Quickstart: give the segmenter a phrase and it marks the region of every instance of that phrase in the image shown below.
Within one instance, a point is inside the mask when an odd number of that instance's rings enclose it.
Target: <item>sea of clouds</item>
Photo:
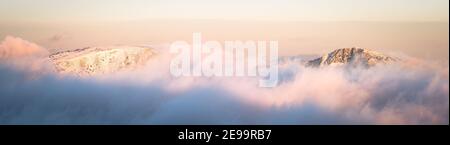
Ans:
[[[449,69],[448,64],[408,57],[404,57],[401,62],[387,65],[381,65],[367,69],[361,68],[328,67],[310,68],[292,60],[279,65],[280,82],[276,88],[258,88],[258,78],[244,77],[187,77],[175,78],[169,74],[169,66],[171,55],[162,50],[144,66],[139,68],[110,74],[81,77],[60,74],[55,71],[45,48],[17,37],[8,36],[0,44],[0,124],[449,124]]]

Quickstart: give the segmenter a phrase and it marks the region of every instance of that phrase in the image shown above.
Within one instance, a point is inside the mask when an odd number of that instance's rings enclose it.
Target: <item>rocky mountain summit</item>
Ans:
[[[54,53],[49,56],[54,64],[57,71],[63,73],[69,73],[83,76],[84,75],[91,75],[109,73],[124,69],[129,69],[134,68],[139,65],[142,65],[150,59],[155,53],[152,48],[145,47],[131,46],[113,46],[109,47],[90,47]]]
[[[337,49],[332,52],[322,56],[322,57],[311,60],[306,63],[306,66],[314,67],[329,66],[337,66],[344,65],[357,67],[356,66],[370,67],[374,66],[378,64],[386,64],[400,60],[397,58],[391,57],[380,53],[375,51],[364,48],[343,48],[341,49]]]

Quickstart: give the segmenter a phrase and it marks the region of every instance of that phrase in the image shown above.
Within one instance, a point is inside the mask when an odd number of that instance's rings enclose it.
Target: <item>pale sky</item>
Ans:
[[[311,54],[322,54],[338,48],[347,47],[360,47],[400,52],[415,56],[448,60],[449,44],[449,0],[0,0],[0,40],[9,35],[19,37],[42,46],[50,50],[73,49],[89,46],[123,44],[150,44],[168,43],[179,40],[191,40],[193,32],[202,32],[204,37],[213,40],[279,40],[280,55]]]
[[[76,0],[72,1],[62,0],[0,0],[0,16],[3,20],[36,21],[69,21],[92,20],[134,20],[158,18],[164,18],[171,19],[175,18],[192,19],[217,19],[272,20],[309,21],[448,21],[449,0],[244,0],[133,0]]]

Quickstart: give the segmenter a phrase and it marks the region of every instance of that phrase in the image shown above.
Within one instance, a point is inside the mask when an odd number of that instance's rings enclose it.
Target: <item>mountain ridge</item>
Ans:
[[[105,47],[88,47],[77,49],[52,53],[49,57],[54,64],[57,71],[63,73],[70,73],[82,76],[89,75],[102,74],[114,72],[120,70],[133,68],[138,65],[142,65],[154,55],[155,53],[152,48],[148,47],[130,46],[109,46]]]
[[[366,48],[358,48],[352,47],[354,48],[343,48],[335,50],[318,58],[311,60],[306,63],[306,66],[313,67],[317,67],[343,65],[348,65],[356,67],[361,66],[367,67],[371,67],[380,64],[386,64],[397,61],[400,59],[389,56],[383,54]]]

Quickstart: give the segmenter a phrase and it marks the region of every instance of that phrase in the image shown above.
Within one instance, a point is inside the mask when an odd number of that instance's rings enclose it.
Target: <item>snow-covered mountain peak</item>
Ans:
[[[152,48],[147,47],[129,46],[109,46],[107,47],[88,47],[80,49],[58,52],[53,54],[49,56],[55,65],[56,71],[63,73],[69,73],[79,75],[89,75],[102,74],[114,72],[125,69],[131,69],[136,67],[136,66],[145,64],[155,53]]]
[[[307,62],[306,66],[314,66],[312,67],[323,66],[345,65],[356,66],[361,66],[370,67],[379,64],[385,64],[396,61],[399,59],[392,57],[388,56],[372,50],[363,48],[341,48],[343,49],[338,49],[319,58],[317,58]]]

